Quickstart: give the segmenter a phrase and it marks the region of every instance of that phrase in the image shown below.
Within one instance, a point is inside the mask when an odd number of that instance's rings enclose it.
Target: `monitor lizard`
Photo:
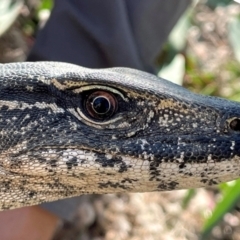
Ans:
[[[198,95],[168,81],[141,71],[125,68],[90,69],[70,64],[57,62],[20,63],[0,64],[0,209],[16,208],[83,194],[100,193],[162,191],[189,188],[195,188],[209,186],[239,178],[240,174],[240,103],[213,97]]]

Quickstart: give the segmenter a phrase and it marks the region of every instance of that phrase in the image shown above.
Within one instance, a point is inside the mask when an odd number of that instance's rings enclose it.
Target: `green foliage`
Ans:
[[[41,5],[39,7],[39,11],[42,10],[46,10],[44,9],[51,10],[53,7],[53,0],[42,0],[41,3]]]
[[[230,22],[228,30],[229,34],[229,39],[232,46],[233,47],[233,51],[237,60],[240,62],[240,16],[236,17]]]
[[[163,53],[161,56],[160,61],[160,69],[158,73],[158,77],[159,76],[166,79],[171,79],[171,81],[177,84],[182,85],[183,79],[185,72],[185,61],[184,57],[179,53],[181,52],[185,49],[186,45],[186,39],[185,37],[190,26],[191,10],[188,10],[180,19],[177,24],[176,24],[169,37],[168,43],[165,45]]]
[[[225,6],[231,3],[233,1],[231,0],[208,0],[206,3],[209,7],[214,8],[216,8],[218,6]]]
[[[210,217],[207,219],[203,228],[201,239],[206,240],[211,232],[211,231],[221,220],[226,213],[232,210],[239,201],[240,199],[240,190],[239,192],[240,186],[240,180],[235,181],[228,184],[224,184],[219,188],[222,194],[222,198],[217,204]]]
[[[39,22],[41,22],[41,13],[43,13],[45,11],[50,13],[53,7],[54,0],[42,0],[40,5],[38,7],[34,12],[32,17],[27,19],[23,25],[23,30],[25,34],[31,37],[35,35],[38,30],[39,26]]]
[[[6,0],[1,0],[0,3],[0,36],[5,33],[10,26],[11,26],[18,16],[21,9],[23,5],[23,1],[21,0],[16,1]]]
[[[201,71],[196,58],[192,57],[193,56],[186,55],[186,78],[184,84],[184,86],[194,92],[199,93],[206,95],[218,96],[218,85],[216,81],[216,75],[212,72]]]
[[[187,208],[191,201],[194,196],[196,195],[197,191],[196,189],[189,189],[187,192],[187,193],[183,199],[181,205],[182,203],[182,208],[185,209]]]

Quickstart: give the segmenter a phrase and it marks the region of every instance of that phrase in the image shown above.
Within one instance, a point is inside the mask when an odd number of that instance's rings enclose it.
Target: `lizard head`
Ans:
[[[1,133],[0,150],[1,204],[3,208],[27,205],[87,193],[101,193],[131,191],[135,192],[169,190],[185,188],[207,186],[239,178],[240,134],[240,104],[218,98],[196,95],[179,86],[141,71],[123,68],[93,70],[65,63],[38,62],[0,65],[0,79],[1,83],[0,100],[0,125]]]

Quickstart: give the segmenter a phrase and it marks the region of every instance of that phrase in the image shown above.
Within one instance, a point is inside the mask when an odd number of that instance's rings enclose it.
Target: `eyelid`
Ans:
[[[89,86],[84,86],[73,90],[74,93],[81,93],[85,91],[94,90],[94,89],[97,90],[105,90],[116,94],[120,96],[125,102],[129,102],[128,98],[124,97],[124,95],[119,91],[113,88],[107,86],[97,85],[87,85]]]
[[[107,121],[101,122],[99,122],[92,120],[85,115],[81,110],[80,108],[75,109],[77,110],[77,112],[83,120],[84,120],[95,125],[108,125],[117,121],[121,119],[121,116],[111,119]]]

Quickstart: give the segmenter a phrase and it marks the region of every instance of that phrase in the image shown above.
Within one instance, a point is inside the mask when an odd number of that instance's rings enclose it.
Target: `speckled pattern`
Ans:
[[[0,208],[4,209],[20,207],[73,196],[90,193],[135,192],[158,191],[209,186],[238,178],[240,174],[239,164],[240,148],[240,134],[239,127],[230,127],[231,121],[240,119],[240,104],[222,99],[197,95],[192,93],[181,87],[149,74],[140,71],[124,68],[101,69],[93,70],[65,63],[43,62],[26,63],[0,64]],[[93,119],[87,112],[84,104],[89,93],[100,90],[110,92],[114,95],[118,103],[118,108],[114,115],[101,121]]]

